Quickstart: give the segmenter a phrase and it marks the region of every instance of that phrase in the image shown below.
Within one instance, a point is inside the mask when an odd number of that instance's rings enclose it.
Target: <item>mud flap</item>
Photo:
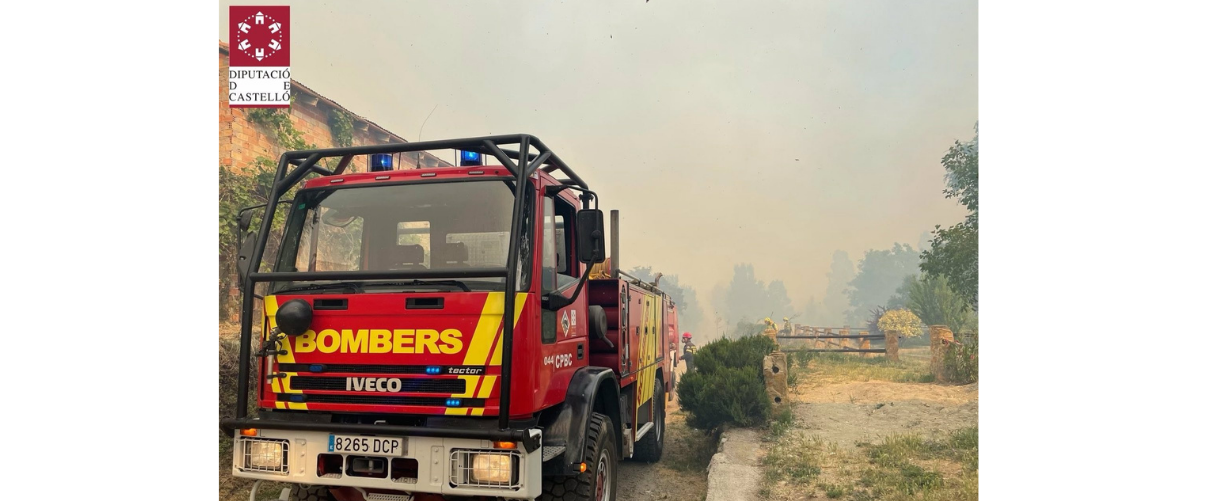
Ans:
[[[541,419],[545,447],[564,447],[564,452],[544,465],[550,474],[576,474],[574,467],[580,464],[585,450],[585,439],[592,414],[596,409],[611,419],[617,436],[625,423],[621,409],[618,381],[612,369],[601,367],[584,367],[575,373],[569,384],[564,402],[557,409]],[[616,443],[617,449],[623,448],[623,443]]]

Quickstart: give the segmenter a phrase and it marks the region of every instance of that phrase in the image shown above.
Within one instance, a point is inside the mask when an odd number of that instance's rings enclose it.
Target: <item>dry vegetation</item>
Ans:
[[[234,416],[237,386],[237,365],[238,347],[237,332],[238,328],[236,324],[219,324],[219,418]],[[242,501],[248,499],[253,482],[247,479],[236,478],[231,474],[233,441],[219,431],[218,443],[219,493],[219,501]],[[280,491],[286,484],[263,482],[257,494],[258,499],[276,499]],[[255,400],[254,385],[252,385],[252,393],[248,399]],[[258,334],[258,329],[253,330]]]
[[[818,354],[805,361],[795,393],[794,413],[778,418],[769,433],[760,498],[776,500],[814,499],[885,500],[972,500],[978,498],[978,466],[977,385],[951,386],[934,384],[920,353],[907,353],[895,364],[880,358],[862,358],[838,354]]]

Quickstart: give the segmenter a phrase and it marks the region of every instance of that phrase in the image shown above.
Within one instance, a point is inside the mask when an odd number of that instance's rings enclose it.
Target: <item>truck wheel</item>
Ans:
[[[676,379],[677,375],[676,371],[672,371],[670,376],[671,380],[671,387],[675,390],[668,394],[669,400],[673,400],[676,393],[677,388]]]
[[[291,484],[288,499],[290,501],[334,501],[335,498],[329,493],[328,487],[324,486],[313,485]]]
[[[656,379],[652,401],[654,409],[654,428],[647,433],[635,445],[633,459],[645,462],[657,462],[661,457],[664,445],[665,397],[665,391],[661,379]]]
[[[617,464],[619,457],[616,449],[614,432],[610,419],[600,413],[594,412],[591,416],[591,420],[587,434],[585,456],[587,467],[586,471],[573,476],[552,476],[543,478],[543,491],[538,501],[615,501],[617,493]]]

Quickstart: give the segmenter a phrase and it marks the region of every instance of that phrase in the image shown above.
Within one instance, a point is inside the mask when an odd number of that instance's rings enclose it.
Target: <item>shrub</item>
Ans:
[[[770,354],[774,349],[774,343],[770,338],[763,336],[749,336],[735,340],[723,339],[707,344],[699,349],[694,358],[694,363],[700,373],[713,373],[720,367],[738,368],[745,367],[756,367],[759,371],[763,364],[764,357]]]
[[[729,422],[738,426],[751,426],[764,424],[770,412],[770,405],[762,375],[763,360],[774,348],[773,340],[763,336],[749,336],[737,340],[721,339],[701,347],[695,355],[695,370],[684,375],[678,385],[678,394],[682,408],[689,413],[687,422],[690,426],[711,431]]]
[[[692,372],[685,374],[679,384],[680,406],[689,412],[687,423],[693,427],[706,430],[714,430],[727,423],[745,427],[763,424],[769,412],[770,403],[762,380],[760,368],[748,367],[736,368],[720,367],[713,373]]]
[[[977,333],[963,333],[955,336],[956,343],[952,344],[946,352],[944,360],[946,374],[952,382],[965,384],[977,382],[978,364],[977,356],[978,350],[978,342]]]
[[[900,336],[906,338],[919,336],[922,334],[921,321],[916,315],[905,309],[897,309],[884,312],[877,321],[877,326],[880,332],[884,332],[893,330],[898,332]]]

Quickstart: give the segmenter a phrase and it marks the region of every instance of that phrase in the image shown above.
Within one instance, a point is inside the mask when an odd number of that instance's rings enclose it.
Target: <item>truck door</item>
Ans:
[[[588,292],[584,289],[573,304],[558,310],[543,309],[541,320],[541,349],[542,361],[536,390],[537,401],[546,404],[556,403],[559,397],[547,394],[550,388],[565,388],[576,369],[588,363]],[[541,295],[560,294],[566,297],[572,296],[579,279],[586,272],[577,260],[572,245],[576,210],[574,205],[560,196],[545,195],[542,200],[541,265]]]

